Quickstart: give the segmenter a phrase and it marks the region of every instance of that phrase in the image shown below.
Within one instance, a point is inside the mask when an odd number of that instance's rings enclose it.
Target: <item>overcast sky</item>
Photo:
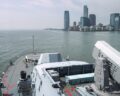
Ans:
[[[97,19],[97,23],[101,22],[101,23],[105,24],[109,24],[110,14],[114,12],[115,13],[120,13],[120,0],[0,0],[0,29],[5,29],[9,30],[14,29],[34,29],[51,28],[63,28],[64,22],[63,23],[64,17],[64,10],[69,10],[70,12],[70,21],[72,26],[73,21],[75,21],[79,22],[80,18],[83,14],[83,5],[87,5],[89,9],[89,14],[92,13],[96,14]]]

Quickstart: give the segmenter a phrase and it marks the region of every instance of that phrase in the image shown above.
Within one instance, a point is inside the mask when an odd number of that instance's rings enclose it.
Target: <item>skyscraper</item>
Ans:
[[[95,26],[96,24],[96,15],[94,14],[90,14],[89,17],[90,22],[90,26]]]
[[[113,28],[114,26],[114,30],[119,30],[120,28],[120,14],[118,13],[112,13],[110,16],[110,24]]]
[[[81,27],[85,27],[85,26],[89,27],[90,26],[90,22],[89,18],[85,17],[81,17],[80,19],[81,25]]]
[[[64,11],[64,30],[67,31],[69,30],[69,26],[70,20],[69,15],[69,11]]]
[[[80,26],[83,27],[87,26],[88,28],[90,25],[90,21],[88,17],[88,9],[87,5],[84,5],[84,6],[83,10],[84,8],[83,13],[83,17],[80,18]]]
[[[87,5],[84,5],[84,9],[83,12],[84,16],[82,16],[88,18],[88,9]]]

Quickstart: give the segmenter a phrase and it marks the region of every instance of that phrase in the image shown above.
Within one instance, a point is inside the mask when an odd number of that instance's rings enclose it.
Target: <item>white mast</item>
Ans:
[[[33,41],[33,54],[35,54],[34,45],[34,33],[32,37]]]

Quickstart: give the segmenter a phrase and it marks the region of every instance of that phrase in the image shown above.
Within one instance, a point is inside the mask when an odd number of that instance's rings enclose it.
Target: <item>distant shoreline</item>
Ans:
[[[110,31],[108,30],[109,31],[104,30],[106,31],[101,30],[103,31],[96,31],[98,30],[94,31],[75,31],[69,30],[71,31],[66,31],[67,32],[120,32],[120,30],[116,31]],[[45,30],[58,31],[65,31],[64,29],[59,29],[49,28],[47,29],[43,29]]]
[[[36,29],[36,30],[34,30],[32,29],[32,30],[31,29],[25,30],[23,29],[23,30],[21,29],[20,30],[0,30],[0,32],[8,32],[9,31],[13,32],[13,31],[42,31],[42,30],[48,30],[49,31],[50,30],[50,31],[65,31],[64,29],[57,29],[57,28]],[[98,31],[96,30],[96,31],[74,31],[74,30],[68,30],[68,32],[120,32],[120,30],[117,31],[103,30],[102,31]],[[66,31],[67,32],[67,31]]]

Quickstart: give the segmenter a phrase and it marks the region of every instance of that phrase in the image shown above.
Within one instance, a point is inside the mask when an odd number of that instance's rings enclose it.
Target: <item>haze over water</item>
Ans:
[[[32,30],[34,31],[0,31],[0,73],[4,70],[9,63],[10,59],[15,60],[15,57],[18,57],[28,53],[32,52],[33,48],[32,50],[32,36],[34,33],[35,39],[35,48],[36,52],[41,52],[39,53],[46,52],[60,52],[64,58],[68,56],[70,56],[70,59],[73,60],[79,60],[86,61],[90,63],[94,63],[94,61],[92,57],[92,53],[94,46],[95,42],[99,40],[103,40],[107,42],[118,50],[120,51],[120,32],[70,32],[58,31],[54,31],[44,30],[38,31]]]

